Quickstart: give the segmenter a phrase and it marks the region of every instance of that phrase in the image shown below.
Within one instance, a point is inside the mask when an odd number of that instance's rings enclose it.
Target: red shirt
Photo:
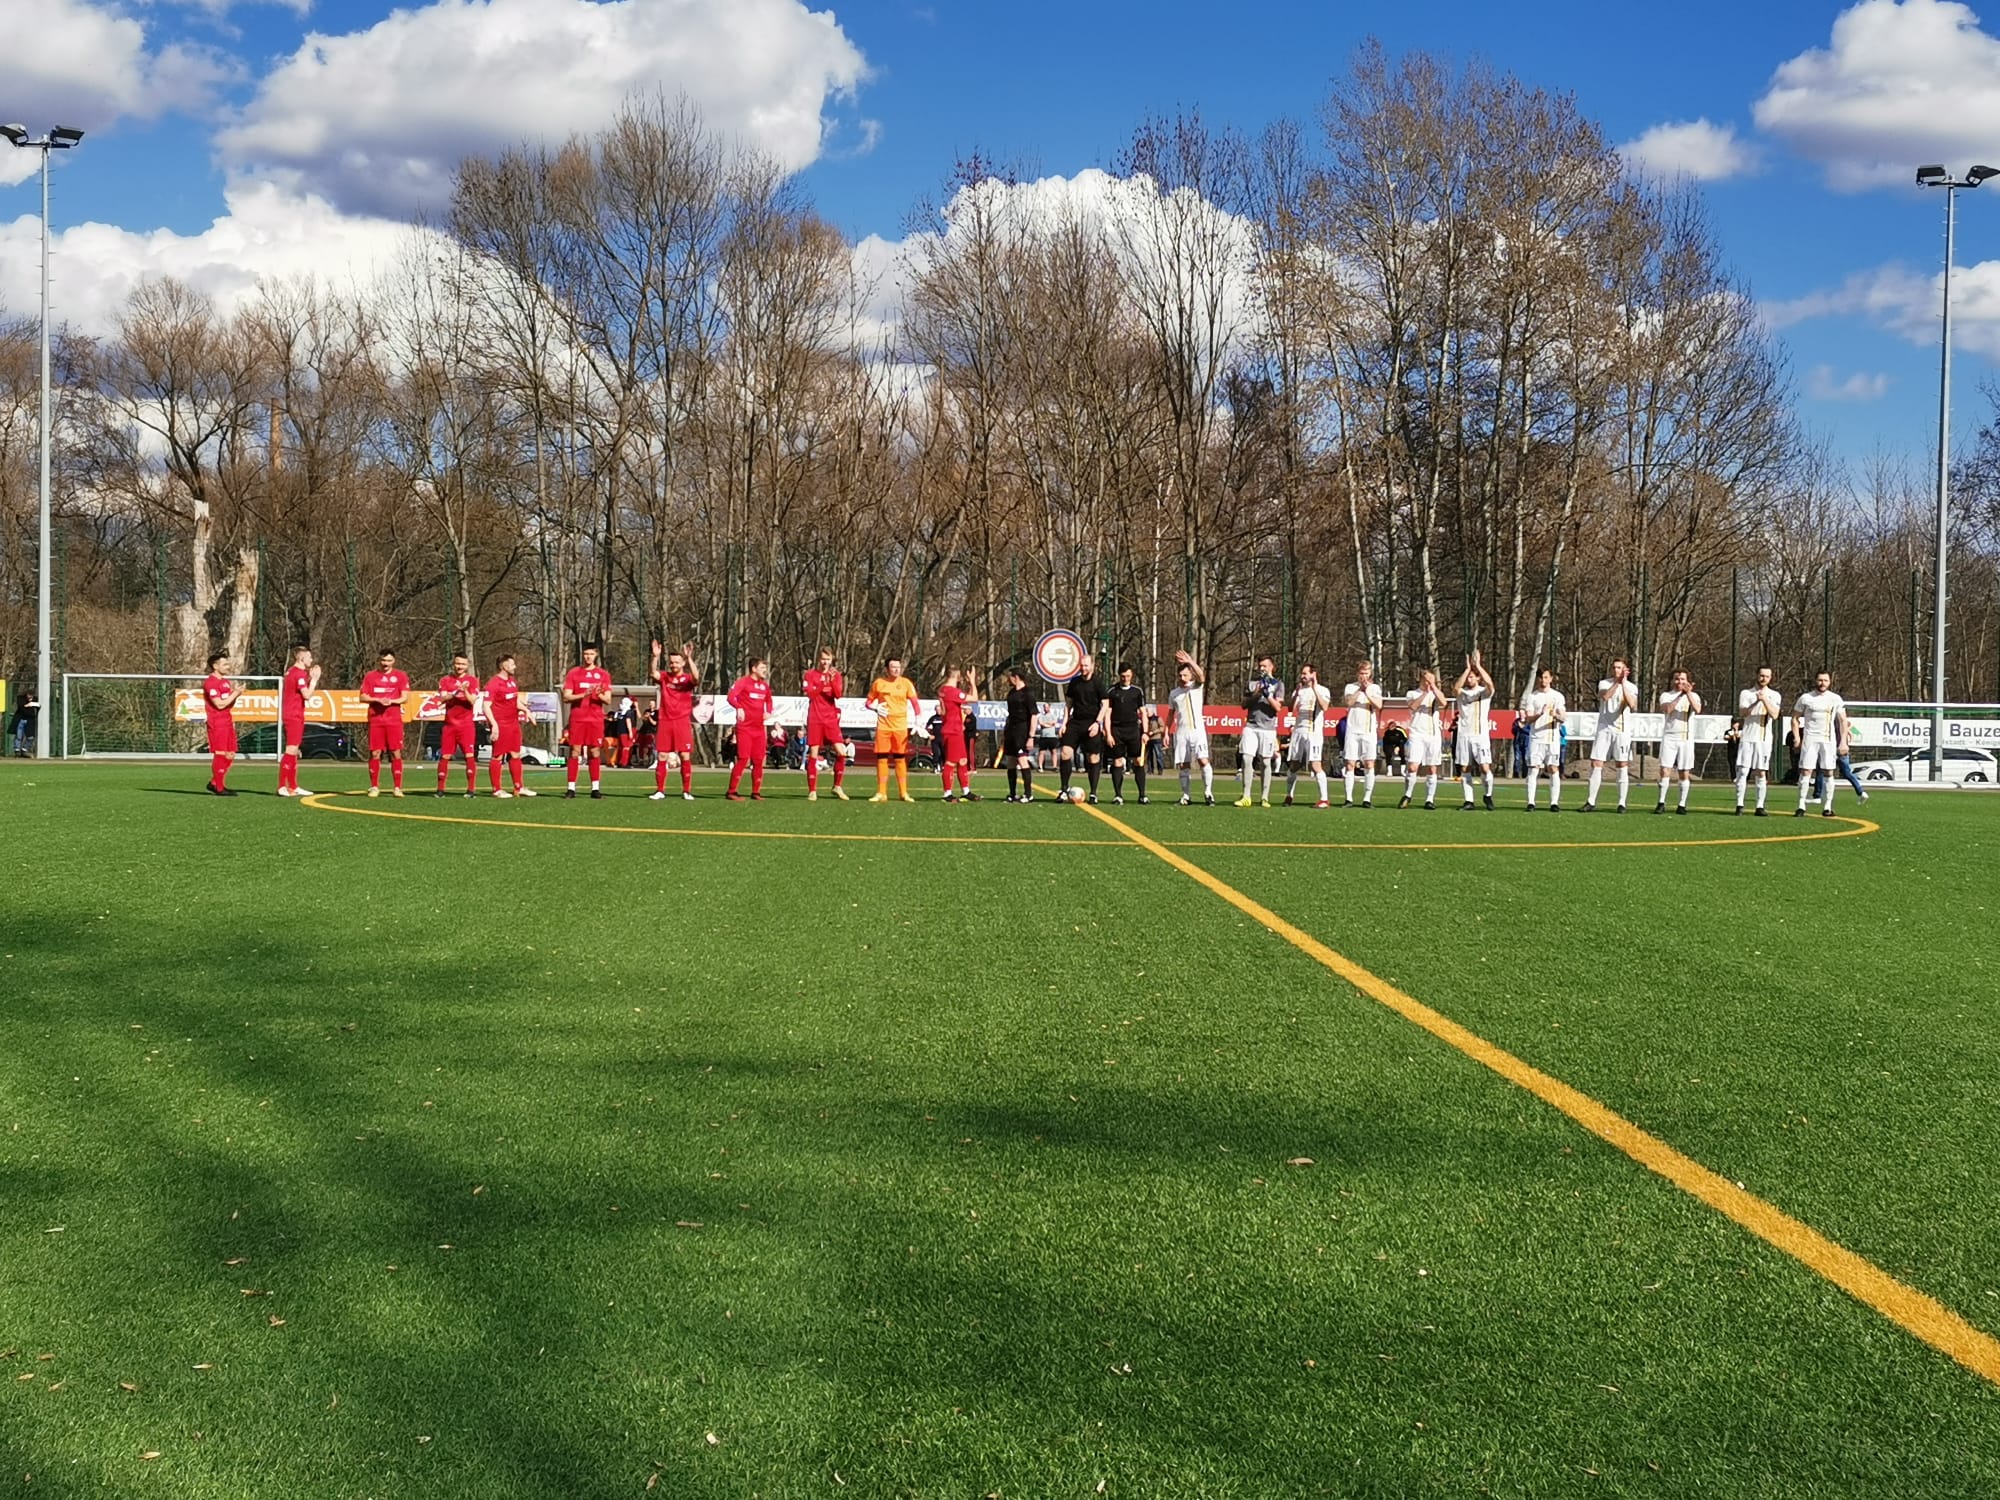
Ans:
[[[571,717],[601,721],[605,707],[602,695],[607,695],[611,686],[610,674],[605,668],[577,666],[569,669],[564,678],[563,693],[585,695],[571,704]]]
[[[402,722],[401,702],[383,703],[372,701],[378,698],[395,698],[409,691],[409,677],[399,669],[384,671],[377,669],[364,674],[359,692],[368,703],[370,721],[383,720],[398,724]]]
[[[227,699],[233,690],[233,684],[225,677],[212,674],[204,680],[203,687],[205,715],[210,723],[226,723],[232,721],[232,709],[218,700]]]
[[[484,688],[494,721],[502,727],[518,726],[520,715],[520,690],[515,679],[504,674],[497,674],[486,683]]]
[[[281,719],[286,722],[302,722],[305,716],[311,677],[310,669],[294,666],[283,674],[281,686]]]
[[[660,716],[662,724],[691,725],[698,680],[694,673],[662,671],[656,675],[660,690]]]
[[[962,741],[964,737],[964,707],[967,701],[964,691],[955,685],[947,684],[939,688],[938,701],[941,721],[940,731],[943,737],[956,741]]]
[[[445,699],[446,722],[456,727],[470,728],[474,721],[474,701],[480,688],[479,680],[473,675],[455,676],[448,674],[439,679],[438,691]]]
[[[739,678],[728,692],[727,701],[738,710],[739,734],[746,730],[760,731],[764,728],[766,715],[773,706],[773,696],[769,682],[749,675]]]
[[[837,717],[838,711],[837,699],[844,693],[843,675],[837,670],[821,671],[813,668],[804,673],[803,681],[811,712],[817,716]]]

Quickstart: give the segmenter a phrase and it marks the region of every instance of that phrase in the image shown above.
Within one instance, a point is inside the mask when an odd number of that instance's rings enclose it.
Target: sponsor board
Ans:
[[[1932,722],[1928,717],[1894,717],[1850,716],[1851,742],[1856,747],[1904,749],[1928,748],[1931,742]],[[1944,721],[1943,744],[1947,747],[1978,748],[2000,752],[2000,719],[1972,719],[1947,717]]]
[[[320,689],[306,695],[305,721],[312,724],[366,723],[369,706],[352,690]],[[279,694],[277,688],[244,688],[231,708],[232,716],[238,724],[277,723]],[[443,696],[413,687],[402,706],[405,722],[441,721],[445,717]],[[555,723],[558,717],[559,695],[553,692],[532,692],[521,694],[525,715],[530,723]],[[202,689],[196,687],[175,689],[174,716],[179,723],[202,723],[207,718]],[[477,710],[483,718],[483,699]]]

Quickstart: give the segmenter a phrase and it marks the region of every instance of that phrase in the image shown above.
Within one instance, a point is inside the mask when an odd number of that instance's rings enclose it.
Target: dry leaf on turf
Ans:
[[[162,1455],[159,1450],[148,1450],[143,1452],[139,1456],[141,1461],[153,1461],[159,1459]]]
[[[130,1393],[135,1393],[139,1389],[136,1383],[128,1381],[122,1381],[118,1383],[118,1388],[122,1391]]]
[[[1293,1167],[1312,1166],[1316,1164],[1313,1158],[1301,1156],[1287,1159],[1286,1164]]]

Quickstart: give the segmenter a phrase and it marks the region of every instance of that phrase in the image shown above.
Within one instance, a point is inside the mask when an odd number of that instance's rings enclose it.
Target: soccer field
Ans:
[[[2000,1492],[2000,1034],[1993,949],[2000,796],[1880,793],[1849,819],[1727,817],[1728,788],[1701,785],[1691,817],[1589,816],[1457,811],[1454,786],[1436,811],[978,805],[807,804],[799,777],[774,776],[767,802],[647,800],[651,776],[611,772],[605,801],[434,801],[414,763],[408,799],[364,800],[361,770],[307,768],[312,804],[277,800],[267,765],[237,772],[234,802],[201,795],[199,766],[0,768],[0,1235],[0,1485],[42,1494],[242,1496],[1992,1496]]]

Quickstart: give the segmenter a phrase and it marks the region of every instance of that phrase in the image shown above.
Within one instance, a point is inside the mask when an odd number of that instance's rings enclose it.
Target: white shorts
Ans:
[[[1589,758],[1597,762],[1625,763],[1631,760],[1631,737],[1628,731],[1608,726],[1597,729]]]
[[[1455,746],[1458,763],[1462,765],[1490,766],[1492,762],[1491,736],[1473,736],[1459,735]]]
[[[1834,772],[1837,767],[1837,750],[1833,742],[1806,739],[1800,753],[1799,768],[1802,772],[1821,771]]]
[[[1172,761],[1175,766],[1208,761],[1210,757],[1209,743],[1205,732],[1175,731],[1172,742]]]
[[[1411,766],[1424,767],[1439,765],[1443,759],[1441,735],[1435,732],[1411,734],[1406,749],[1406,763]]]
[[[1747,739],[1738,743],[1735,764],[1738,773],[1768,772],[1771,762],[1771,747],[1769,743],[1753,743]]]
[[[1379,759],[1378,735],[1372,734],[1362,734],[1350,729],[1345,738],[1342,756],[1345,762],[1364,765],[1373,763]]]
[[[1554,734],[1531,734],[1528,764],[1535,768],[1560,768],[1562,747],[1559,737]]]
[[[1239,754],[1246,761],[1258,757],[1275,762],[1278,753],[1276,728],[1245,727],[1239,740]]]
[[[1659,759],[1662,772],[1678,770],[1692,772],[1695,764],[1695,743],[1690,739],[1671,739],[1660,742]]]
[[[1287,743],[1287,758],[1290,763],[1302,765],[1322,762],[1324,753],[1324,738],[1294,733]]]

